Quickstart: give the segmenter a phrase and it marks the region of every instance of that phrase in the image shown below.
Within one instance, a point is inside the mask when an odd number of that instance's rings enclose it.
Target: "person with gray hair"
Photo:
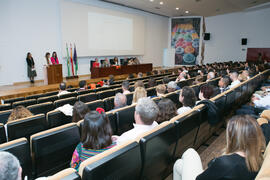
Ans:
[[[21,175],[22,171],[19,160],[13,155],[11,153],[3,151],[1,151],[0,154],[0,179],[3,180],[20,180],[22,179]]]
[[[206,82],[207,82],[215,78],[215,73],[212,71],[207,74],[207,78]]]
[[[124,133],[119,137],[115,137],[117,138],[117,144],[120,144],[126,141],[135,139],[140,135],[146,132],[151,130],[157,126],[158,126],[158,123],[156,121],[159,113],[159,109],[156,103],[152,100],[149,98],[145,97],[139,99],[135,108],[134,116],[135,120],[135,124],[133,124],[134,128]]]
[[[114,109],[112,110],[118,109],[122,107],[125,107],[127,104],[127,100],[126,95],[125,95],[121,93],[117,93],[115,96],[114,101]]]
[[[168,93],[176,91],[177,89],[181,89],[177,86],[177,83],[173,81],[170,81],[167,86],[167,89]]]
[[[122,90],[124,95],[129,94],[130,93],[129,88],[129,84],[130,86],[129,81],[126,80],[122,82]]]

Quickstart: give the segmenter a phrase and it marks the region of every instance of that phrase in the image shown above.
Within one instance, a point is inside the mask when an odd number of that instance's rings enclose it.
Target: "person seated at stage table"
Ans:
[[[19,105],[20,106],[16,106],[15,109],[14,107],[8,119],[8,122],[12,122],[12,121],[28,117],[33,116],[33,115],[28,109],[23,106]]]
[[[58,57],[57,58],[57,54],[58,53],[54,52],[53,51],[51,59],[51,63],[54,65],[55,64],[59,64]]]
[[[104,112],[90,111],[90,112],[86,114],[84,118],[84,122],[82,126],[82,131],[80,143],[77,145],[75,151],[73,152],[72,159],[70,165],[70,166],[78,171],[80,164],[87,159],[92,157],[109,149],[115,146],[116,144],[112,137],[112,131],[109,119],[108,118]]]
[[[176,111],[178,112],[176,113],[181,114],[192,109],[195,105],[196,101],[196,96],[194,90],[190,87],[186,86],[184,87],[183,87],[181,91],[179,96],[179,100],[182,104],[183,106]]]
[[[99,68],[100,66],[100,64],[97,58],[95,58],[95,62],[93,64],[93,68]]]
[[[81,80],[79,83],[79,89],[76,91],[83,91],[87,89],[88,89],[87,86],[87,84],[85,80]]]
[[[112,65],[117,66],[119,66],[120,65],[118,61],[118,59],[119,58],[115,57],[114,56],[113,63]]]
[[[109,58],[105,58],[105,59],[102,64],[102,67],[110,67],[110,63],[108,59]]]
[[[124,95],[125,95],[130,93],[129,88],[129,81],[126,80],[122,82],[122,90]]]
[[[140,64],[140,62],[137,57],[135,58],[134,58],[133,62],[134,60],[134,64],[138,64],[136,65]]]
[[[66,90],[66,84],[67,83],[63,82],[59,84],[59,88],[60,90],[57,96],[60,96],[65,94],[69,94],[70,92]]]
[[[121,136],[117,137],[117,144],[121,144],[129,140],[134,140],[140,135],[148,131],[149,131],[158,126],[158,124],[156,121],[158,116],[159,110],[159,109],[155,102],[149,98],[145,97],[140,99],[139,100],[135,108],[134,116],[135,122],[135,124],[133,124],[134,128],[122,134]]]
[[[74,104],[73,109],[72,118],[72,122],[76,123],[80,121],[81,120],[83,120],[85,115],[89,112],[90,112],[90,111],[87,105],[84,103],[80,101],[78,101]]]

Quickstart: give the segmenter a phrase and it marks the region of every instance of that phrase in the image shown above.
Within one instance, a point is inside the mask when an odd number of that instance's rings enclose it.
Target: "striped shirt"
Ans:
[[[116,144],[116,142],[111,142],[113,143],[109,146],[102,149],[96,150],[92,149],[88,149],[84,148],[82,143],[79,143],[76,148],[74,152],[73,153],[71,162],[70,166],[78,171],[81,163],[82,162],[89,158],[105,151],[115,146]]]

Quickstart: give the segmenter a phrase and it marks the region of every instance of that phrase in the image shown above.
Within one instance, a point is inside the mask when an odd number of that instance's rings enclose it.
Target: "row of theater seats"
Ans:
[[[175,117],[168,122],[163,123],[153,130],[141,136],[135,141],[131,141],[119,146],[117,146],[85,161],[80,167],[79,172],[80,176],[72,170],[66,170],[64,174],[68,175],[69,179],[108,179],[163,179],[169,175],[172,171],[172,166],[176,158],[180,157],[185,150],[190,147],[197,148],[211,137],[224,122],[223,119],[217,126],[210,126],[207,117],[207,109],[203,104],[195,107],[190,111]],[[53,174],[58,171],[68,167],[70,162],[72,153],[80,140],[80,126],[82,122],[76,124],[71,123],[32,135],[29,140],[22,138],[0,145],[0,150],[5,150],[13,153],[20,160],[25,174],[32,177],[47,176]],[[243,102],[247,100],[254,91],[270,73],[269,69],[263,73],[258,75],[223,93],[211,99],[221,110],[221,118],[225,115]],[[130,115],[134,113],[134,105],[114,111],[107,113],[110,119],[111,124],[115,124],[114,131],[118,130],[120,134],[132,128],[133,119],[129,121]],[[116,114],[116,119],[110,118]],[[158,101],[159,97],[153,100]]]
[[[86,97],[91,93],[91,95],[90,100],[105,99],[103,98],[109,97],[114,95],[118,92],[121,92],[121,85],[122,81],[117,81],[115,84],[109,87],[102,87],[95,89],[76,92],[77,88],[68,89],[71,93],[60,96],[57,96],[58,92],[59,91],[57,91],[41,94],[32,95],[25,98],[24,97],[20,97],[6,100],[4,100],[5,104],[1,105],[0,106],[0,112],[6,110],[8,110],[15,107],[19,105],[22,105],[26,107],[29,106],[42,103],[49,102],[54,102],[54,101],[58,102],[58,104],[61,104],[61,100],[60,103],[59,100],[65,99],[71,97],[77,97],[84,100],[88,100],[90,98]],[[175,80],[177,76],[173,75],[165,74],[164,75],[160,75],[152,76],[153,77],[157,80],[157,83],[162,83],[162,77],[168,75],[170,79],[171,80]],[[132,79],[131,81],[131,89],[133,92],[134,88],[134,84],[135,80],[142,80],[146,83],[145,84],[147,88],[147,82],[149,77],[143,77],[145,78]]]

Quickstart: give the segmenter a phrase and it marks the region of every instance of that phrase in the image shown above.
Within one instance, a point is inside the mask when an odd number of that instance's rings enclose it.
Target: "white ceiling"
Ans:
[[[249,8],[255,7],[264,8],[269,5],[270,0],[155,0],[151,3],[150,0],[100,0],[113,3],[141,10],[153,13],[170,17],[180,16],[182,15],[187,16],[205,16],[205,17],[228,13],[235,12],[243,11]],[[159,5],[161,1],[163,1],[163,5]],[[190,11],[187,15],[185,11]],[[176,7],[180,8],[177,12]]]

